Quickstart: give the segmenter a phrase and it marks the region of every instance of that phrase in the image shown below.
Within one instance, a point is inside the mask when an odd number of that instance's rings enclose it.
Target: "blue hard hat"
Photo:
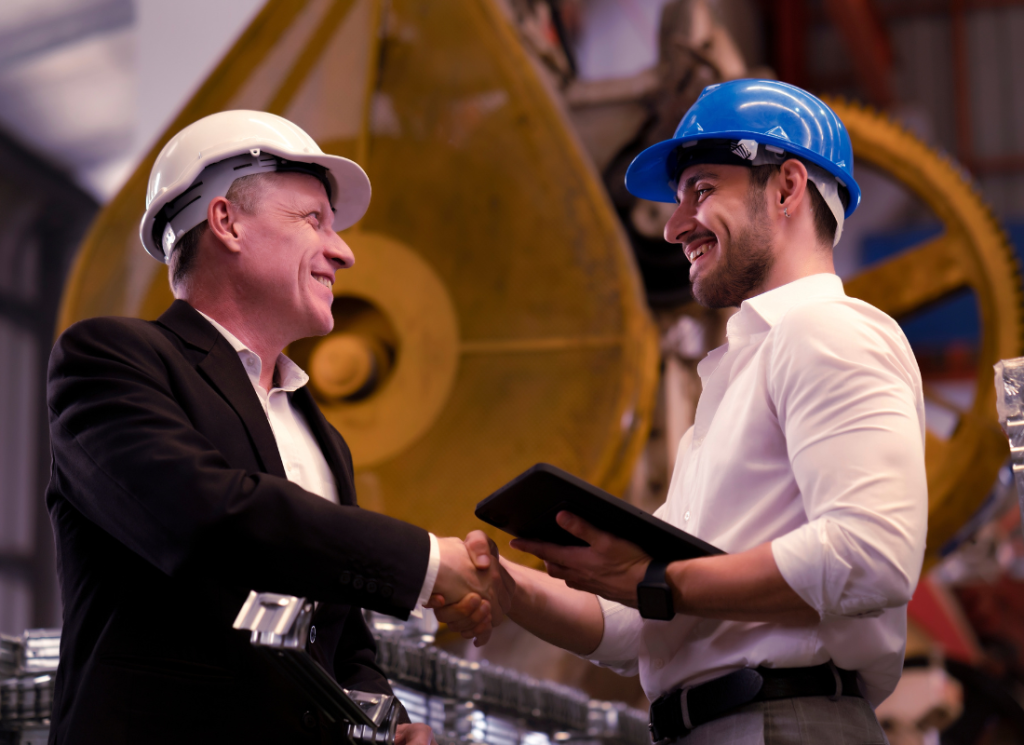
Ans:
[[[817,97],[798,87],[774,80],[742,79],[706,87],[679,123],[673,138],[648,147],[634,159],[626,173],[626,187],[634,195],[651,201],[674,202],[676,197],[675,170],[677,148],[685,143],[701,140],[754,140],[815,164],[832,174],[849,193],[844,216],[849,217],[860,203],[861,191],[853,175],[853,150],[847,130],[835,112]]]

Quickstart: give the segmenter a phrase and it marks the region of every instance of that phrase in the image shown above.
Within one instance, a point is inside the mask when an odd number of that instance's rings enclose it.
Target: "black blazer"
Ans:
[[[55,536],[64,613],[60,666],[57,673],[50,743],[329,742],[336,736],[295,691],[262,666],[244,634],[230,627],[249,590],[281,592],[321,601],[313,619],[318,632],[309,650],[346,687],[389,692],[387,681],[375,663],[375,647],[358,608],[367,608],[404,618],[414,606],[429,562],[429,536],[423,529],[356,507],[350,452],[341,436],[323,417],[305,387],[291,394],[293,404],[304,414],[336,479],[340,507],[287,481],[270,426],[238,356],[222,335],[185,302],[176,301],[156,323],[124,318],[97,318],[73,325],[58,339],[50,358],[47,393],[53,461],[47,501]]]

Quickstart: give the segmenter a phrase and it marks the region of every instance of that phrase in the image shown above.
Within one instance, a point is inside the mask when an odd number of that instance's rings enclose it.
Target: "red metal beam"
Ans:
[[[968,66],[966,12],[964,0],[952,0],[950,4],[951,36],[951,56],[954,92],[954,111],[956,130],[957,156],[967,168],[973,170],[973,131],[970,112],[969,70]]]
[[[775,0],[776,10],[774,16],[774,41],[777,73],[782,81],[803,87],[807,84],[806,52],[807,48],[807,9],[804,0]]]
[[[843,40],[850,56],[861,88],[874,103],[882,108],[889,108],[894,101],[892,81],[893,55],[887,32],[870,0],[825,0],[826,10]]]
[[[895,19],[912,18],[933,15],[948,17],[951,11],[952,0],[908,0],[907,2],[893,3],[888,3],[883,6],[874,6],[879,17],[886,21]],[[962,4],[964,11],[1010,8],[1024,6],[1024,0],[963,0]],[[830,17],[823,6],[816,6],[808,11],[808,23],[813,24],[827,22]]]
[[[965,166],[972,172],[979,175],[984,174],[1002,174],[1019,173],[1024,171],[1024,154],[1008,154],[999,156],[983,157],[974,156],[968,161],[964,161]]]

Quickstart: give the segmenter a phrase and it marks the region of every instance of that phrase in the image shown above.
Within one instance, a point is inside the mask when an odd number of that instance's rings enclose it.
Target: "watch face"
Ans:
[[[671,591],[666,587],[646,587],[640,586],[637,591],[638,607],[641,616],[646,619],[659,620],[671,620],[675,614]]]

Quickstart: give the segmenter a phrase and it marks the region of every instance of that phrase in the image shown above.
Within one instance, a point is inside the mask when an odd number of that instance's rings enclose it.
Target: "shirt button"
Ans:
[[[310,644],[315,643],[317,632],[314,624],[310,629],[309,639]]]
[[[665,665],[664,659],[660,658],[655,658],[652,662],[652,666],[654,670],[661,670]]]
[[[372,594],[376,592],[378,588],[377,584],[375,580],[372,579],[366,582],[366,588],[365,588],[367,592]]]
[[[342,585],[348,585],[351,581],[351,573],[348,571],[343,571],[339,578],[339,583]]]
[[[353,589],[359,590],[363,589],[364,585],[364,578],[360,575],[356,575],[352,581],[352,585]]]
[[[684,520],[688,521],[690,518],[690,511],[686,511],[684,515]]]

